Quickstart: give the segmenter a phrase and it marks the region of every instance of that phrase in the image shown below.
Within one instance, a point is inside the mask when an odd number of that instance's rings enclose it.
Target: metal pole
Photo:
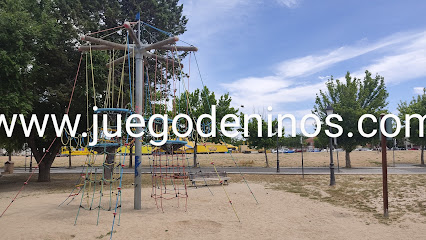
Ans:
[[[27,166],[27,154],[28,150],[26,148],[25,151],[25,159],[24,168],[24,172],[26,172]]]
[[[67,168],[71,168],[72,166],[72,161],[71,163],[72,159],[72,155],[70,154],[72,154],[71,145],[71,140],[70,142],[70,146],[68,147],[69,149],[69,167]]]
[[[333,141],[331,137],[329,137],[329,141],[330,155],[330,186],[334,186],[335,184],[334,166],[333,159],[333,154],[332,147],[333,149],[333,144],[332,140]],[[331,132],[331,127],[329,127],[329,131]]]
[[[339,154],[338,153],[339,151],[337,149],[337,145],[336,147],[337,161],[338,168],[338,172],[340,172],[339,158]]]
[[[395,153],[396,143],[396,139],[394,139],[393,154],[393,167],[395,167]]]
[[[381,139],[382,159],[382,165],[383,185],[383,199],[384,213],[384,217],[388,217],[389,216],[388,211],[388,195],[387,176],[387,153],[386,138],[382,131],[381,135]],[[383,115],[382,113],[381,118],[383,118],[384,114]]]
[[[303,137],[301,137],[301,156],[302,160],[301,158],[302,162],[302,178],[304,178],[304,164],[303,149]]]
[[[29,171],[32,172],[32,162],[33,156],[32,149],[30,149],[30,167],[29,165],[30,169]]]
[[[136,67],[135,88],[135,110],[136,114],[142,115],[143,120],[143,90],[144,86],[143,75],[143,56],[141,50],[135,48]],[[135,167],[134,190],[134,210],[141,210],[141,170],[142,151],[141,153],[142,145],[142,137],[137,137],[135,143]],[[138,38],[140,41],[140,19],[138,25]],[[136,132],[140,133],[142,130],[142,128],[138,127]]]
[[[303,143],[302,145],[301,153],[302,159],[302,178],[304,178],[304,164],[303,149]]]
[[[278,174],[280,172],[279,159],[279,146],[278,131],[277,134],[277,170],[276,170]]]

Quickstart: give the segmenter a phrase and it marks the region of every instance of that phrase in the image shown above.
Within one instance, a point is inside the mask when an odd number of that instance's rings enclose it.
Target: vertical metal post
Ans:
[[[386,142],[387,140],[382,131],[381,133],[381,140],[382,160],[382,165],[383,185],[383,199],[384,213],[384,217],[388,217],[388,195],[387,176],[387,149]],[[382,119],[385,114],[382,114],[381,116],[381,120]]]
[[[339,154],[338,153],[339,151],[337,149],[337,145],[336,147],[337,161],[338,168],[338,172],[340,172],[339,158]]]
[[[338,172],[340,172],[339,156],[338,151],[339,153],[338,149],[337,138],[334,138],[334,144],[336,151],[337,160]]]
[[[304,164],[303,149],[303,139],[302,135],[300,139],[301,145],[301,153],[302,169],[302,178],[304,178]]]
[[[70,142],[70,146],[68,147],[69,153],[69,167],[67,168],[71,169],[72,165],[72,157],[71,153],[72,155],[71,144],[71,140]]]
[[[276,172],[278,173],[280,172],[279,159],[279,145],[278,132],[276,133],[277,135],[277,168]]]
[[[335,184],[334,166],[333,159],[333,141],[331,137],[329,137],[329,141],[330,155],[330,186],[334,186]],[[331,132],[331,127],[329,127],[329,131]]]
[[[396,143],[396,139],[392,139],[394,140],[393,143],[394,143],[393,146],[393,167],[397,166],[395,164],[395,153]]]
[[[143,74],[143,56],[141,50],[135,47],[136,70],[135,85],[135,110],[136,114],[140,114],[143,120],[143,91],[144,87]],[[134,210],[140,210],[141,208],[141,165],[142,155],[141,151],[142,147],[142,137],[137,137],[135,143],[135,167],[134,190]],[[138,25],[138,38],[140,41],[140,19]],[[142,130],[142,128],[138,127],[136,132],[140,133]]]
[[[28,158],[27,151],[28,153],[27,147],[25,150],[25,159],[24,168],[24,172],[26,172],[27,166],[27,156]],[[24,146],[26,147],[28,146]]]
[[[32,162],[33,156],[32,149],[30,149],[30,165],[29,163],[30,170],[28,171],[32,172]]]

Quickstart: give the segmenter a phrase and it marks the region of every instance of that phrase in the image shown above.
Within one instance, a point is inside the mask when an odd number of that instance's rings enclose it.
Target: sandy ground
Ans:
[[[198,160],[202,166],[209,166],[212,161],[218,166],[234,166],[233,158],[240,166],[265,166],[265,155],[261,153],[241,154],[243,153],[234,153],[232,154],[198,154]],[[351,159],[352,167],[376,167],[381,166],[381,153],[374,151],[355,151],[351,153]],[[308,167],[329,167],[329,152],[323,152],[315,153],[309,152],[304,154],[304,165]],[[420,164],[420,150],[410,151],[395,151],[395,163],[399,164],[403,163],[408,164]],[[296,153],[284,154],[279,154],[281,167],[301,167],[301,153]],[[53,167],[68,167],[69,163],[68,157],[57,157],[53,163]],[[85,163],[87,156],[72,156],[72,166],[81,166]],[[12,156],[16,167],[25,167],[25,156]],[[267,153],[271,168],[276,166],[276,153]],[[345,166],[345,152],[339,152],[339,163],[341,167]],[[151,156],[145,154],[142,158],[142,164],[148,167]],[[393,152],[388,150],[388,165],[393,166]],[[0,165],[7,161],[8,156],[0,156]],[[191,165],[193,162],[193,155],[187,155],[188,161]],[[337,167],[337,153],[334,151],[334,158],[335,164]],[[30,157],[26,157],[26,164],[29,168]],[[126,165],[128,162],[129,156],[127,156]]]
[[[239,223],[221,186],[211,187],[213,197],[207,188],[188,188],[189,197],[187,212],[182,206],[177,208],[177,199],[164,201],[164,213],[155,206],[154,200],[150,198],[151,188],[143,188],[142,211],[133,211],[133,192],[130,188],[123,191],[123,209],[120,226],[115,226],[114,239],[269,239],[423,239],[426,234],[425,224],[408,220],[386,224],[380,223],[373,217],[361,212],[302,197],[297,194],[266,188],[267,184],[252,183],[251,186],[260,204],[256,204],[245,184],[238,182],[225,187],[241,220]],[[73,225],[78,208],[78,200],[66,206],[58,207],[68,194],[53,192],[30,187],[24,191],[22,195],[0,220],[1,239],[108,239],[113,217],[111,212],[101,211],[100,222],[96,227],[96,211],[82,211],[76,226]],[[4,191],[0,189],[0,207],[2,211],[10,201],[13,191]]]

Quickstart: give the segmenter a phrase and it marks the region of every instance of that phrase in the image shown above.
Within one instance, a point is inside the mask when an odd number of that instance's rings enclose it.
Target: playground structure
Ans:
[[[110,233],[112,238],[115,224],[120,225],[121,207],[121,200],[124,159],[131,146],[135,147],[134,209],[141,210],[141,163],[143,146],[147,149],[149,140],[160,141],[157,137],[151,135],[139,125],[131,130],[140,136],[132,139],[127,134],[121,135],[122,131],[120,127],[126,122],[128,116],[135,113],[144,118],[133,118],[132,124],[138,124],[145,120],[145,127],[152,114],[164,114],[172,112],[172,116],[179,114],[182,109],[176,106],[176,91],[182,85],[187,97],[188,89],[185,85],[184,77],[188,76],[188,86],[190,74],[184,75],[182,69],[181,57],[177,51],[197,51],[197,47],[189,46],[176,46],[175,42],[180,39],[168,33],[169,38],[159,41],[152,39],[151,43],[142,43],[140,37],[142,24],[159,31],[165,32],[140,21],[134,22],[125,22],[123,26],[116,27],[88,34],[80,39],[87,41],[88,45],[80,46],[81,55],[67,112],[68,114],[83,58],[85,55],[86,72],[87,131],[72,137],[66,130],[60,138],[64,146],[69,147],[68,154],[74,140],[76,147],[88,151],[86,165],[70,194],[60,205],[68,204],[79,198],[79,205],[74,224],[77,224],[78,218],[81,211],[86,210],[97,213],[97,225],[100,221],[100,211],[111,211],[113,215],[112,228]],[[148,157],[150,162],[152,178],[152,189],[151,196],[155,201],[157,207],[163,209],[163,200],[177,199],[179,207],[180,199],[184,199],[186,211],[188,197],[187,186],[190,176],[187,171],[188,164],[187,150],[192,148],[187,143],[193,135],[186,139],[181,139],[169,133],[169,139],[160,147],[151,147],[152,156]],[[92,51],[110,51],[110,62],[106,64],[109,70],[108,81],[105,91],[96,91]],[[212,161],[215,172],[206,177],[218,179],[239,222],[240,220],[229,195],[223,185],[228,181],[228,177],[218,172]],[[121,36],[126,33],[125,44],[113,43],[102,38],[119,32]],[[93,112],[96,117],[90,124],[89,115],[89,88],[93,88]],[[165,125],[170,130],[171,119],[165,121],[154,119],[153,128],[159,131]],[[22,187],[1,215],[2,216],[16,199],[38,167],[43,156]],[[115,66],[121,66],[121,74],[118,86],[115,85]],[[129,92],[125,91],[124,76],[128,69],[129,85]],[[181,121],[179,125],[179,131],[186,132],[187,122]],[[256,198],[245,178],[240,171],[243,180],[256,202]],[[112,30],[116,31],[99,38],[91,36]],[[102,131],[101,124],[94,124],[102,118],[108,122]],[[207,147],[206,142],[202,141],[206,153],[214,152],[213,147]],[[167,102],[171,96],[173,98],[171,111],[168,111]],[[154,73],[148,74],[150,62],[154,62]],[[124,56],[114,59],[117,51],[124,51]],[[93,147],[88,144],[97,137],[98,141]],[[207,122],[203,126],[204,130],[209,131],[210,127]],[[173,84],[172,95],[168,95],[168,90]],[[138,27],[137,34],[133,29],[134,25]],[[205,176],[199,168],[200,174],[204,180]],[[238,165],[231,155],[234,164],[239,169]],[[188,114],[188,102],[185,110]],[[98,104],[104,108],[97,108]],[[142,130],[145,134],[142,139]],[[160,55],[154,54],[156,50]],[[100,104],[101,99],[104,103]],[[50,150],[51,145],[46,152]]]
[[[149,44],[143,44],[140,39],[141,29],[141,21],[134,23],[125,22],[123,26],[127,31],[126,44],[120,44],[87,35],[81,38],[90,44],[82,46],[78,49],[86,54],[86,80],[87,108],[89,108],[89,87],[88,54],[90,58],[90,69],[92,81],[94,106],[94,114],[100,116],[93,120],[91,128],[88,120],[88,133],[82,133],[82,137],[87,137],[86,143],[89,143],[91,138],[97,137],[98,141],[94,146],[88,146],[85,172],[81,175],[74,188],[62,204],[71,202],[80,195],[80,204],[75,221],[76,225],[81,210],[97,210],[97,224],[99,224],[100,210],[113,211],[112,235],[115,223],[120,224],[121,208],[121,195],[124,161],[125,157],[130,149],[134,144],[135,152],[134,209],[141,209],[141,172],[142,142],[146,143],[150,140],[159,141],[145,130],[144,140],[140,136],[130,142],[129,136],[120,137],[121,126],[126,122],[128,116],[134,113],[144,117],[145,124],[149,124],[148,119],[156,110],[165,113],[167,112],[167,93],[157,100],[157,90],[162,94],[168,90],[168,78],[172,78],[174,89],[172,97],[176,98],[177,72],[181,75],[179,81],[183,78],[182,66],[177,51],[197,51],[195,47],[182,47],[173,45],[179,38],[171,37],[165,40]],[[150,162],[152,170],[152,191],[151,196],[155,201],[157,207],[163,209],[163,200],[167,200],[177,198],[179,207],[179,199],[185,198],[185,210],[187,205],[187,187],[188,175],[185,168],[187,161],[185,152],[174,153],[188,142],[177,139],[170,139],[160,147],[144,146],[148,153],[152,154]],[[107,65],[109,73],[103,108],[97,109],[95,83],[92,56],[92,50],[105,50],[110,51],[110,61]],[[115,88],[114,68],[122,63],[121,77],[118,89],[118,97],[116,101],[114,96]],[[124,101],[124,75],[127,60],[130,91],[128,90],[129,102]],[[155,69],[154,78],[151,82],[147,64],[144,64],[144,57],[155,59]],[[163,122],[156,118],[153,124],[154,129],[159,130],[166,124],[168,129],[170,121]],[[107,119],[108,124],[105,131],[94,122],[103,117]],[[124,56],[113,60],[116,50],[124,50]],[[171,51],[166,57],[152,53],[152,51]],[[141,136],[142,128],[137,126],[133,131]],[[174,104],[172,110],[174,115],[178,114],[176,106]],[[137,36],[133,29],[136,23],[138,27]],[[140,119],[134,118],[133,123],[140,123]],[[65,145],[72,139],[67,138]],[[161,77],[161,82],[157,85],[157,81]],[[87,149],[80,143],[81,149]],[[126,115],[120,119],[118,115]],[[164,103],[157,103],[164,99]],[[131,39],[134,44],[129,44]],[[134,59],[133,65],[130,58]],[[82,143],[83,139],[76,142]],[[165,66],[159,62],[165,62]],[[132,78],[132,72],[136,74]],[[173,104],[177,103],[174,98]]]

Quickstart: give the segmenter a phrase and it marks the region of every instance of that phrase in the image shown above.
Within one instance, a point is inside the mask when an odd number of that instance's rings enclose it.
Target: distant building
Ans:
[[[312,137],[305,140],[305,141],[307,144],[308,151],[311,150],[315,149],[314,143],[314,139],[316,138]]]

